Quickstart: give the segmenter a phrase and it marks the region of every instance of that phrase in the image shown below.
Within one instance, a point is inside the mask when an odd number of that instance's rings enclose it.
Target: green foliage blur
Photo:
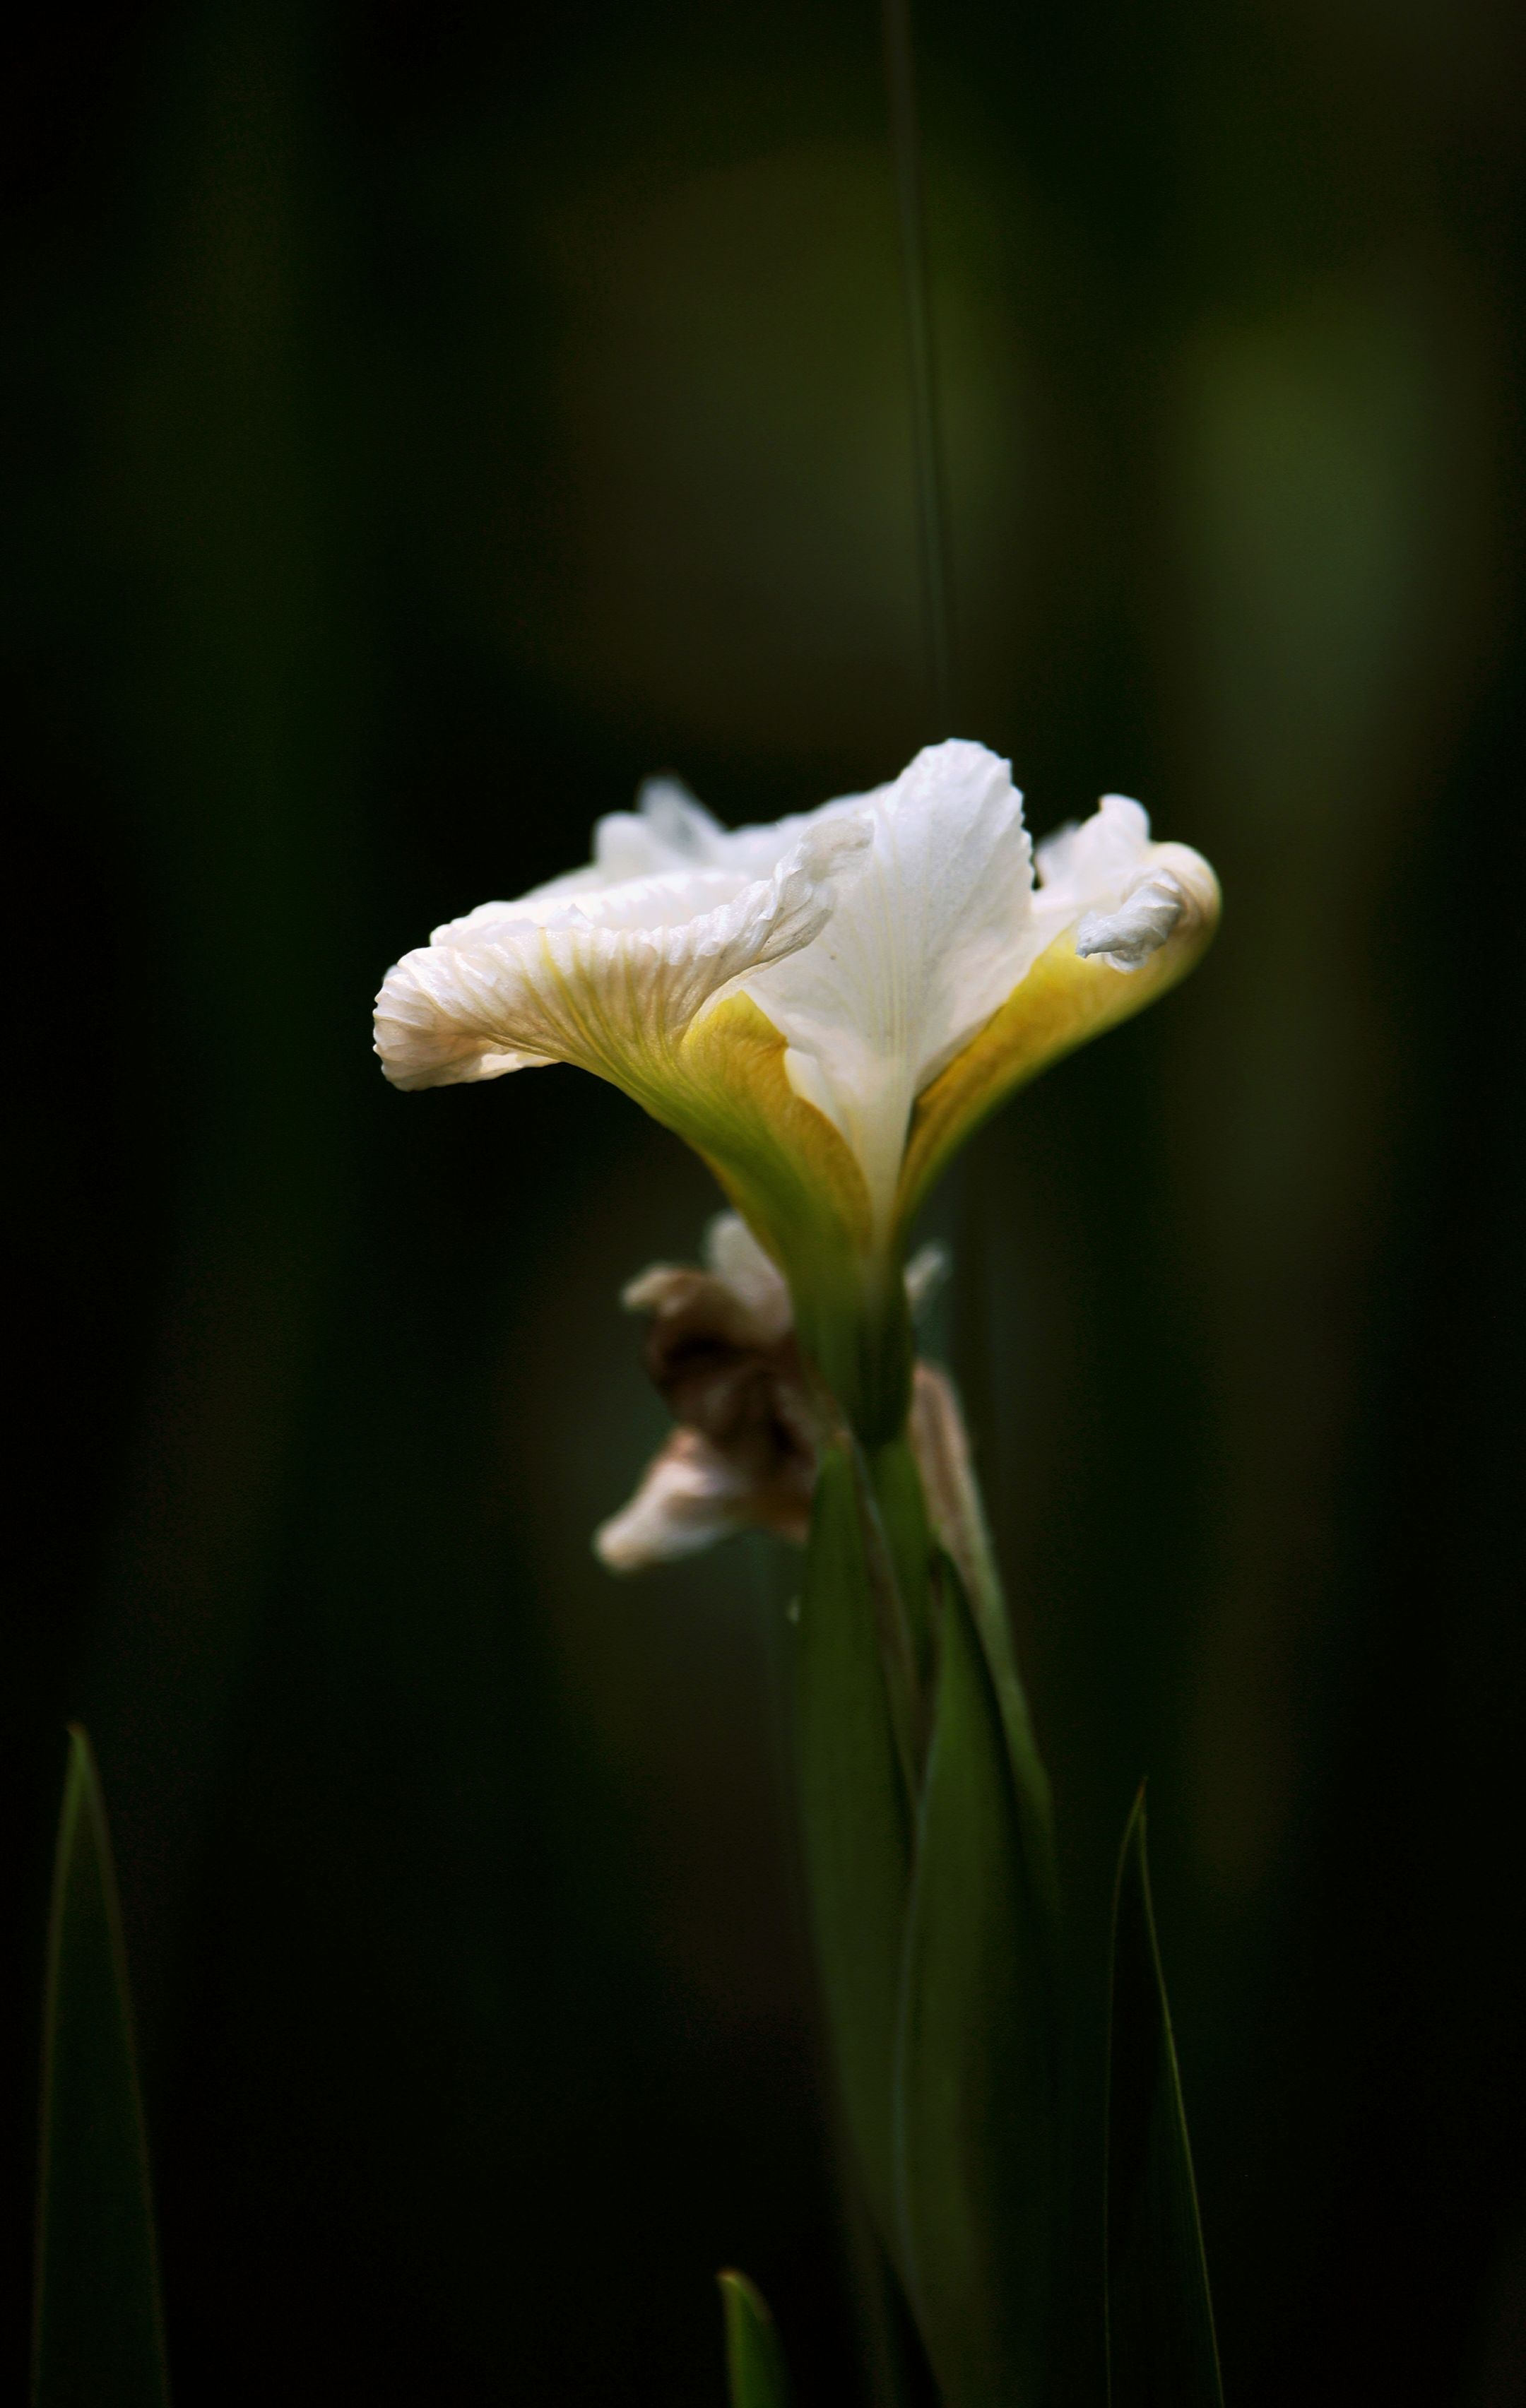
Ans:
[[[7,722],[21,966],[11,988],[24,1222],[10,1284],[36,1322],[16,1383],[28,1436],[4,1661],[0,2370],[19,2390],[26,2354],[38,1997],[65,1717],[90,1724],[119,1858],[161,2214],[172,2372],[180,2402],[723,2400],[716,2268],[744,2266],[776,2312],[804,2408],[861,2399],[782,1727],[779,1624],[794,1573],[757,1543],[621,1586],[588,1550],[662,1430],[616,1291],[646,1261],[691,1254],[713,1200],[699,1167],[616,1095],[569,1070],[410,1098],[388,1092],[369,1054],[368,1002],[388,963],[445,916],[564,869],[644,772],[673,767],[725,818],[768,817],[889,776],[931,735],[918,633],[911,451],[876,13],[869,4],[585,0],[535,12],[284,0],[87,6],[32,20],[7,77]],[[1089,0],[1044,14],[953,0],[920,21],[932,277],[955,523],[957,729],[1009,752],[1040,831],[1120,789],[1216,863],[1228,901],[1216,948],[1183,992],[1025,1095],[972,1149],[937,1210],[957,1266],[939,1338],[964,1384],[1057,1801],[1078,2036],[1101,2126],[1108,1900],[1119,1830],[1147,1771],[1156,1894],[1231,2402],[1507,2407],[1526,2390],[1523,1618],[1508,1426],[1521,1195],[1511,1171],[1521,738],[1522,39],[1504,0]]]

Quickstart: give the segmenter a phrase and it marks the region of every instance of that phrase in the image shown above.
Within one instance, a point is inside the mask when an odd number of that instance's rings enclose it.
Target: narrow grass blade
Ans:
[[[939,1693],[919,1822],[902,1974],[897,2088],[898,2208],[903,2278],[945,2408],[1029,2408],[1044,2397],[1048,2340],[1058,2089],[1046,1866],[1038,1863],[1014,1780],[1001,1707],[962,1584],[945,1563]]]
[[[727,2270],[718,2277],[724,2307],[730,2408],[788,2408],[792,2397],[785,2365],[771,2315],[757,2289],[742,2274]]]
[[[73,1727],[55,1862],[45,2001],[41,2153],[34,2348],[33,2408],[167,2408],[168,2395],[147,2145],[135,2057],[125,1957],[104,1805],[88,1737]]]
[[[1107,2139],[1107,2300],[1109,2389],[1112,2408],[1222,2408],[1222,2387],[1197,2197],[1176,2058],[1156,1933],[1147,1865],[1145,1813],[1143,1790],[1132,1811],[1122,1845],[1115,1906]]]
[[[886,1688],[855,1466],[844,1452],[828,1451],[820,1469],[803,1578],[797,1656],[798,1720],[804,1845],[818,1960],[848,2127],[858,2156],[870,2205],[888,2245],[892,2236],[894,2198],[891,2122],[896,2038],[896,2008],[910,1863],[910,1810]]]

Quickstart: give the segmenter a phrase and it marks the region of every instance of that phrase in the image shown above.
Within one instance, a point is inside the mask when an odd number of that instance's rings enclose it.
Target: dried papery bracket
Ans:
[[[741,1529],[760,1528],[802,1546],[807,1537],[820,1450],[834,1435],[835,1407],[798,1344],[788,1287],[739,1215],[718,1215],[705,1234],[704,1267],[655,1265],[626,1284],[621,1298],[627,1310],[650,1315],[644,1348],[645,1369],[674,1418],[675,1431],[650,1465],[631,1502],[596,1532],[595,1548],[611,1570],[627,1571],[688,1555]],[[941,1251],[929,1246],[907,1268],[908,1303],[915,1314],[944,1273]]]

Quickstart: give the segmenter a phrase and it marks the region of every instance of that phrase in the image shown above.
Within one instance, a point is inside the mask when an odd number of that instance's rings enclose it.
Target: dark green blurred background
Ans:
[[[747,1548],[618,1586],[587,1547],[661,1431],[615,1292],[649,1258],[690,1253],[713,1201],[701,1168],[615,1094],[569,1071],[414,1098],[388,1092],[369,1054],[368,1003],[385,966],[442,917],[567,867],[647,770],[676,767],[724,817],[767,817],[891,775],[926,737],[891,183],[871,0],[496,9],[234,0],[38,16],[7,76],[7,690],[25,1228],[11,1280],[38,1333],[18,1385],[36,1439],[4,1672],[3,1984],[18,2037],[0,2095],[4,2380],[22,2377],[41,1926],[66,1712],[90,1720],[118,1837],[158,2163],[174,2362],[181,2401],[720,2401],[716,2265],[740,2260],[775,2300],[810,2407],[857,2399],[776,1706],[785,1571]],[[1496,2408],[1526,2398],[1526,2110],[1519,1472],[1505,1483],[1521,1201],[1505,1170],[1519,1093],[1522,46],[1505,0],[1087,0],[1047,13],[950,0],[921,24],[932,249],[958,584],[958,729],[1009,752],[1041,830],[1120,788],[1217,863],[1229,899],[1220,943],[1187,990],[1025,1097],[973,1147],[939,1212],[959,1265],[944,1334],[971,1400],[1063,1819],[1083,2043],[1095,2061],[1111,1854],[1143,1770],[1232,2408],[1375,2401]]]

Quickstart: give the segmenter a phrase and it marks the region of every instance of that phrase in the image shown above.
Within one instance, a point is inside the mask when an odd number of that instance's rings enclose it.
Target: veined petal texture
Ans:
[[[670,1073],[667,1056],[702,1011],[751,971],[811,942],[833,909],[835,876],[868,849],[868,831],[846,819],[807,830],[765,878],[713,866],[660,868],[637,876],[573,885],[563,881],[510,904],[490,904],[436,931],[430,945],[408,954],[388,973],[376,1005],[376,1047],[390,1080],[406,1088],[478,1080],[555,1060],[577,1063],[647,1099]]]

